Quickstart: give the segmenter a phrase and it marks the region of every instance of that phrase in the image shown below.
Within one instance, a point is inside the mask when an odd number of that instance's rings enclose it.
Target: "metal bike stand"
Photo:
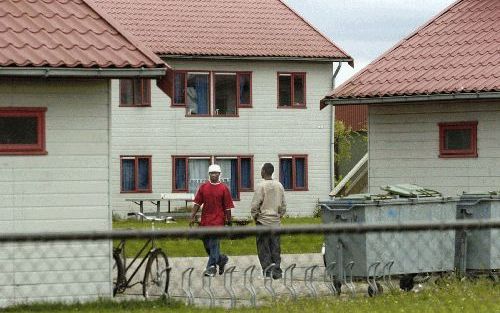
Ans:
[[[394,262],[395,261],[391,260],[384,265],[382,269],[383,275],[383,280],[385,284],[386,285],[392,290],[396,289],[392,282],[391,273],[391,269],[394,264]]]
[[[356,295],[355,287],[353,281],[352,269],[354,265],[354,261],[352,261],[347,264],[346,264],[345,268],[343,272],[343,277],[344,283],[349,289],[350,290],[353,297]],[[349,272],[349,282],[347,279],[347,272]]]
[[[293,270],[295,269],[296,265],[295,263],[287,267],[284,271],[284,277],[283,282],[285,287],[289,290],[291,295],[294,300],[297,299],[297,293],[294,287],[293,286]],[[288,284],[287,278],[289,272],[290,279]]]
[[[314,265],[309,267],[308,267],[305,269],[304,278],[305,285],[310,291],[312,297],[317,297],[317,291],[315,287],[314,288],[313,279],[314,272],[318,267],[318,265]]]
[[[337,291],[335,284],[335,276],[334,271],[336,266],[336,262],[331,262],[325,267],[324,274],[324,281],[326,285],[332,294],[336,295],[340,295],[340,291]]]
[[[252,265],[250,266],[244,270],[244,286],[247,291],[249,291],[250,295],[250,304],[254,307],[256,307],[256,291],[253,282],[253,276],[256,266]]]
[[[182,278],[181,285],[182,289],[186,295],[187,305],[193,305],[194,303],[194,296],[192,292],[192,281],[191,279],[192,273],[194,269],[193,267],[188,268],[182,272]],[[185,287],[186,277],[187,274],[187,287]]]
[[[228,294],[229,294],[230,300],[230,308],[234,308],[236,305],[236,297],[235,292],[233,288],[233,274],[236,268],[236,266],[232,266],[225,270],[224,275],[224,287]]]
[[[203,271],[202,285],[202,289],[208,294],[210,301],[210,308],[213,308],[215,304],[215,297],[211,286],[212,276],[208,276],[204,275],[206,274],[208,270],[215,269],[215,266],[212,266]]]
[[[276,265],[275,263],[271,263],[270,265],[265,268],[263,272],[264,276],[264,285],[265,289],[269,292],[271,296],[273,301],[274,301],[276,297],[276,293],[273,287],[272,282],[273,281],[272,276],[272,270],[275,266]]]
[[[379,261],[373,263],[368,266],[368,272],[367,270],[368,275],[367,276],[367,280],[369,287],[371,287],[373,297],[374,296],[380,293],[379,292],[379,291],[376,280],[376,275],[377,269],[381,262]],[[371,279],[370,281],[370,277],[373,277],[372,281]],[[370,296],[370,292],[368,289],[368,293]],[[372,271],[373,273],[373,275],[369,275],[371,274]]]

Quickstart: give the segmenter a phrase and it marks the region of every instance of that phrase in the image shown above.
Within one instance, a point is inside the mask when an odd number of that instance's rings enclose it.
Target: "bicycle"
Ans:
[[[113,297],[118,293],[122,293],[127,289],[139,284],[143,284],[143,296],[147,299],[154,297],[168,296],[168,291],[170,275],[170,268],[166,254],[159,248],[156,245],[154,237],[147,240],[147,241],[134,257],[132,261],[127,266],[127,260],[125,254],[125,239],[122,239],[118,245],[113,248]],[[136,213],[130,213],[127,215],[135,215],[152,222],[151,226],[154,231],[154,221],[165,221],[165,219],[145,216],[143,213],[138,212]],[[137,275],[139,271],[146,262],[146,266],[143,280],[132,284],[133,278]],[[150,250],[143,256],[140,262],[131,275],[127,277],[129,271],[147,248]]]

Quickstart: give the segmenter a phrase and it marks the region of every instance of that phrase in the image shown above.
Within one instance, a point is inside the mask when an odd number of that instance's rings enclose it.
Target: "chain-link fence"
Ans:
[[[352,211],[331,207],[323,216],[324,223],[309,225],[287,225],[282,227],[240,226],[218,228],[200,227],[196,228],[182,227],[152,230],[128,230],[93,233],[39,233],[5,234],[0,237],[0,305],[4,307],[22,302],[43,301],[85,301],[105,297],[117,299],[171,297],[193,305],[230,307],[241,306],[257,306],[282,297],[291,298],[331,296],[345,298],[380,295],[393,290],[415,291],[424,288],[432,288],[431,282],[447,275],[482,277],[498,281],[500,262],[500,219],[463,219],[446,222],[433,220],[407,223],[351,223]],[[280,235],[281,241],[281,259],[269,258],[264,269],[261,265],[256,248],[256,236]],[[219,259],[215,267],[215,276],[207,275],[207,257],[201,239],[215,237],[221,238],[221,253],[229,256],[226,264]]]

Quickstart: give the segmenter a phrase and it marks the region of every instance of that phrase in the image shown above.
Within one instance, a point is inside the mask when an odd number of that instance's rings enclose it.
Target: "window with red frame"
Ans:
[[[151,104],[150,79],[120,79],[120,106],[131,107],[150,106]]]
[[[174,74],[174,93],[172,105],[186,107],[187,116],[238,116],[238,108],[252,106],[251,91],[251,73],[247,72],[210,72],[176,71]],[[213,84],[214,98],[214,103],[212,103],[210,94],[211,84]]]
[[[45,113],[48,109],[44,108],[8,107],[6,108],[0,108],[0,155],[35,155],[46,154],[45,145]]]
[[[278,73],[278,107],[298,108],[302,108],[306,106],[306,73]]]
[[[300,191],[307,190],[308,186],[307,178],[308,174],[307,173],[308,171],[307,156],[301,155],[292,155],[288,156],[280,156],[280,180],[285,190],[296,191]]]
[[[151,180],[151,156],[120,156],[121,164],[121,193],[133,193],[152,192]]]
[[[253,191],[253,157],[249,156],[233,156],[229,157],[213,156],[201,157],[173,156],[173,192],[188,192],[195,193],[200,185],[208,179],[208,166],[213,162],[220,165],[222,170],[221,177],[221,181],[229,187],[233,200],[239,200],[240,196],[240,192]]]
[[[455,122],[439,123],[440,152],[439,156],[444,158],[451,157],[477,157],[477,121],[470,121],[468,122]]]

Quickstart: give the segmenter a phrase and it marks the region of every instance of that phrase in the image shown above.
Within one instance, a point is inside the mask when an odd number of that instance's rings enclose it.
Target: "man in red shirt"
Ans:
[[[220,178],[221,170],[219,165],[211,164],[208,170],[210,180],[200,185],[195,197],[191,218],[191,223],[195,223],[197,211],[203,206],[201,216],[200,226],[223,226],[231,223],[231,210],[234,206],[228,187],[220,182]],[[205,249],[209,257],[205,274],[207,276],[215,276],[217,264],[219,267],[219,273],[221,276],[224,272],[224,268],[228,261],[228,257],[220,252],[220,241],[218,237],[209,236],[202,239]]]

